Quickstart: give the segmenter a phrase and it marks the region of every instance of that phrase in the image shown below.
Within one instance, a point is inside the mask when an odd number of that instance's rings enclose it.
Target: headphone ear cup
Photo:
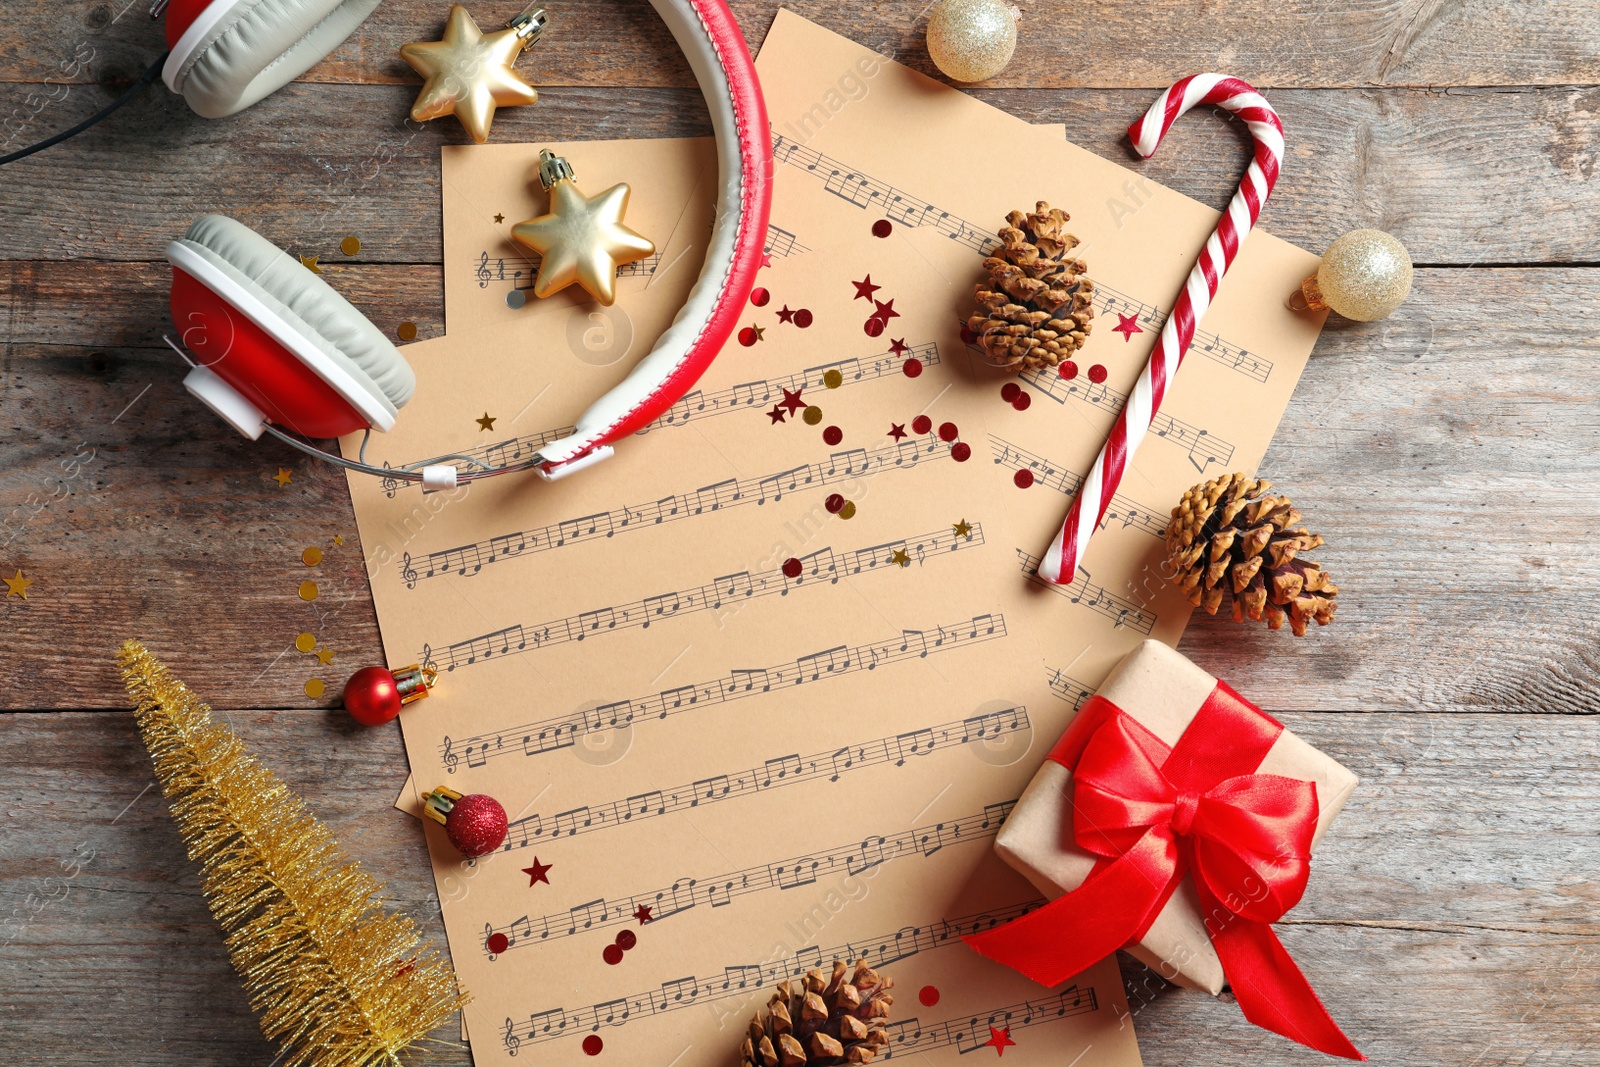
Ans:
[[[194,111],[208,119],[231,115],[255,103],[293,80],[327,55],[364,21],[380,0],[209,0],[174,0],[166,16],[170,53],[162,73],[167,86],[184,97]]]
[[[230,218],[212,215],[196,220],[184,238],[169,245],[166,253],[174,269],[171,304],[180,339],[203,369],[187,381],[191,391],[248,436],[259,436],[262,418],[311,437],[334,437],[367,427],[386,430],[393,426],[398,408],[410,399],[416,380],[404,358],[362,315],[316,275],[253,231]],[[248,405],[241,408],[227,389]]]

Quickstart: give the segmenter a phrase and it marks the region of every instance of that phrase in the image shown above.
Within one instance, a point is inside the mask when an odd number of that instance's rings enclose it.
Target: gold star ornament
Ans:
[[[631,189],[622,182],[591,198],[584,195],[573,183],[573,172],[565,159],[545,150],[540,153],[539,180],[550,195],[550,211],[546,215],[516,224],[512,229],[513,238],[542,256],[533,290],[535,297],[546,297],[576,282],[604,307],[615,302],[615,278],[618,267],[650,256],[656,250],[652,242],[622,224]]]
[[[32,585],[34,580],[25,578],[22,571],[18,568],[13,577],[3,579],[8,588],[6,595],[7,600],[14,595],[25,600],[28,599],[27,592],[28,587]]]
[[[497,107],[535,103],[539,93],[511,68],[519,55],[538,40],[548,23],[544,10],[530,7],[509,22],[506,29],[483,34],[464,6],[451,7],[442,41],[404,44],[400,54],[425,81],[410,113],[419,122],[454,114],[476,143],[486,143]]]

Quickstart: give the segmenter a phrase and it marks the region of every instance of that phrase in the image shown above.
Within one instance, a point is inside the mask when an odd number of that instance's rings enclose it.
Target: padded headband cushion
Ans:
[[[209,215],[196,219],[181,242],[228,276],[255,293],[320,349],[397,409],[409,400],[415,388],[415,376],[406,361],[386,337],[340,295],[293,258],[243,224],[225,216]]]
[[[379,0],[214,0],[174,45],[162,75],[168,86],[183,95],[194,111],[209,119],[231,115],[255,103],[299,76],[340,44],[375,8]]]

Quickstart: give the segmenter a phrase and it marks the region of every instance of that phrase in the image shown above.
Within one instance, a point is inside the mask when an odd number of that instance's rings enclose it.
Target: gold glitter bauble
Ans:
[[[1346,318],[1357,321],[1374,321],[1386,317],[1403,303],[1411,289],[1413,274],[1411,258],[1401,242],[1383,231],[1362,229],[1345,234],[1328,246],[1317,272],[1303,283],[1302,292],[1311,310],[1331,309]]]
[[[930,57],[938,68],[953,80],[961,82],[981,82],[998,75],[1011,60],[1017,41],[1016,17],[1011,8],[1000,0],[941,0],[931,11],[926,33],[926,44]]]

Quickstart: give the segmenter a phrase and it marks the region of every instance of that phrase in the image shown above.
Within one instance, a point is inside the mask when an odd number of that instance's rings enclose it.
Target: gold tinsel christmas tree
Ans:
[[[209,708],[138,642],[124,643],[118,658],[143,738],[191,859],[200,863],[202,887],[267,1038],[280,1043],[285,1067],[362,1067],[400,1064],[399,1053],[448,1020],[465,1002],[448,962],[422,940],[410,917],[383,910],[384,887],[347,856],[328,830],[274,774],[259,764],[230,730],[212,720]]]

